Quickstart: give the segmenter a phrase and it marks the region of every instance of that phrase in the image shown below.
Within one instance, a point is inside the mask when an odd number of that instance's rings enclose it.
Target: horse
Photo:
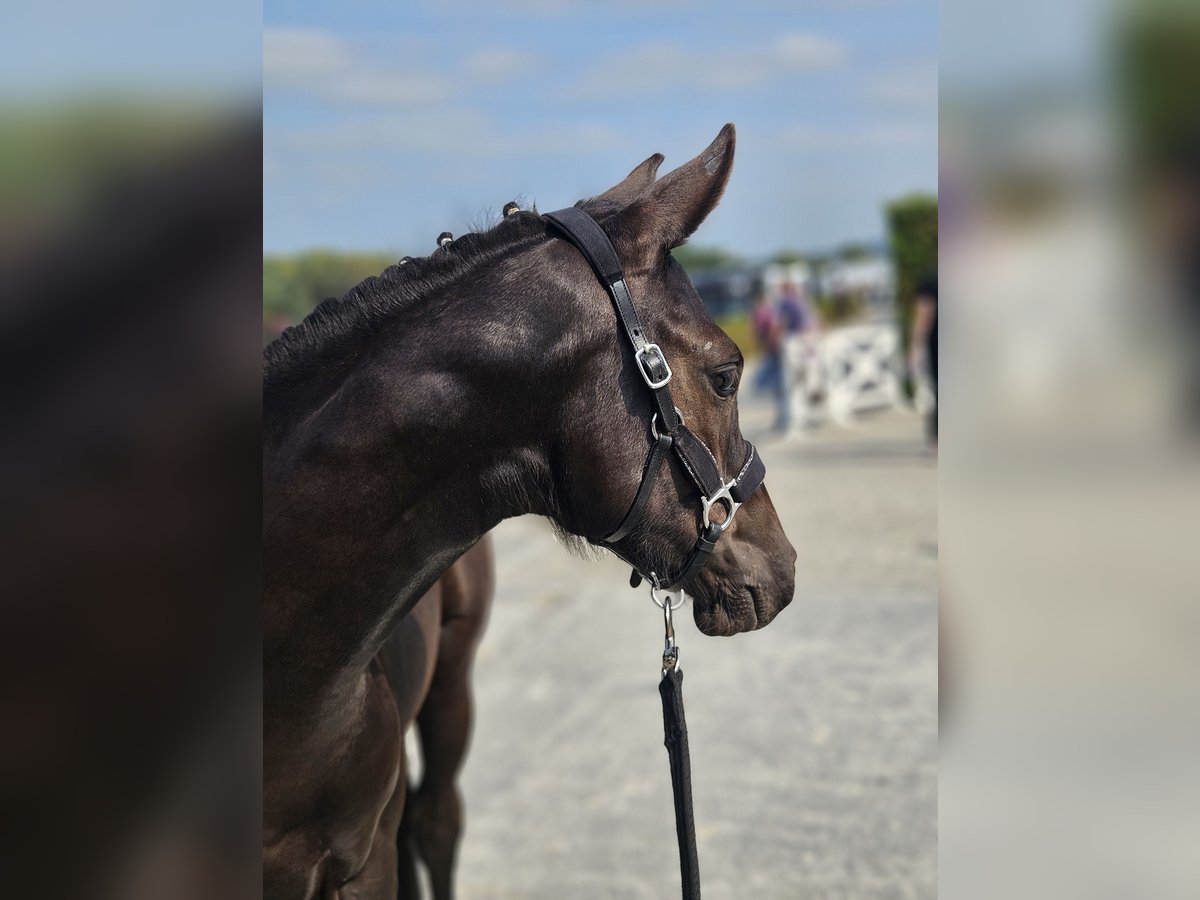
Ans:
[[[736,133],[728,124],[699,156],[659,179],[660,153],[649,157],[612,189],[575,205],[620,262],[622,291],[639,299],[643,320],[631,326],[628,307],[616,303],[576,240],[563,239],[565,215],[511,209],[491,230],[443,240],[429,257],[397,264],[318,308],[265,349],[263,403],[264,654],[263,667],[263,880],[267,898],[395,898],[401,886],[396,849],[406,794],[401,768],[404,719],[377,656],[406,616],[449,567],[504,518],[532,513],[548,518],[568,545],[606,546],[647,578],[670,571],[693,598],[693,620],[708,635],[730,635],[764,627],[792,600],[796,556],[762,482],[762,467],[739,430],[736,397],[744,363],[737,346],[712,320],[671,251],[692,235],[720,200],[732,170]],[[697,491],[697,485],[741,468],[737,479]],[[736,496],[738,480],[758,468],[750,494]],[[624,336],[654,336],[656,343],[626,344]]]
[[[401,743],[397,787],[404,795],[395,851],[401,898],[420,898],[418,860],[425,865],[435,899],[452,897],[452,875],[462,824],[462,803],[456,780],[466,755],[472,719],[471,669],[493,599],[494,565],[490,539],[486,535],[450,567],[397,625],[373,661],[384,672],[405,730],[415,722],[423,764],[419,785],[408,784],[409,762]]]

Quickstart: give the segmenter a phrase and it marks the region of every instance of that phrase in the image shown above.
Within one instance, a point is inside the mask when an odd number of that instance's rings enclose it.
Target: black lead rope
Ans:
[[[690,760],[682,691],[683,672],[677,667],[662,676],[659,686],[663,707],[664,729],[664,742],[668,753],[674,798],[675,816],[680,858],[682,895],[685,900],[700,900],[699,870],[692,802]]]
[[[699,866],[695,835],[691,782],[690,758],[682,692],[683,673],[678,663],[678,649],[674,637],[672,612],[682,604],[682,594],[675,596],[675,592],[663,592],[664,598],[659,600],[659,592],[656,588],[652,593],[652,598],[664,611],[665,638],[659,691],[663,705],[664,739],[670,766],[681,874],[682,896],[685,900],[700,900]]]

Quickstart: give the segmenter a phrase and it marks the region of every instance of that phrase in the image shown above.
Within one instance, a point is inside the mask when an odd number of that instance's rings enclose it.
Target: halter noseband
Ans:
[[[675,577],[667,578],[650,572],[655,587],[670,588],[678,586],[704,565],[722,533],[730,526],[736,512],[762,484],[766,468],[754,447],[747,442],[748,454],[737,476],[726,482],[710,449],[687,428],[672,400],[668,386],[673,374],[660,346],[650,341],[638,316],[615,247],[596,221],[585,211],[572,207],[544,215],[583,254],[609,292],[626,336],[632,347],[637,371],[651,393],[655,407],[649,429],[654,440],[637,493],[621,524],[603,540],[612,545],[627,536],[642,516],[668,451],[673,450],[700,490],[703,526],[695,544]],[[720,502],[728,511],[720,523],[711,521],[712,507]],[[634,572],[635,586],[642,573]]]

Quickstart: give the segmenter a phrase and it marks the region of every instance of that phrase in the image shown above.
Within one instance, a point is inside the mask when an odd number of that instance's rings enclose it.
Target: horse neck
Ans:
[[[547,486],[553,479],[547,459],[547,428],[557,421],[553,381],[535,390],[537,357],[512,337],[540,318],[509,308],[500,316],[477,300],[488,292],[442,296],[381,330],[339,381],[320,392],[302,391],[302,409],[268,410],[271,419],[298,423],[283,432],[269,429],[264,464],[264,536],[267,561],[266,672],[279,674],[279,696],[302,698],[317,691],[336,704],[345,697],[397,622],[461,554],[503,518],[529,512],[547,513]],[[297,671],[310,683],[297,685]]]

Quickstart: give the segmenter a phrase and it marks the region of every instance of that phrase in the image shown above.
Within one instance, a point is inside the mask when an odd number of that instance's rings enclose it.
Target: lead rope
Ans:
[[[665,635],[659,691],[663,704],[664,738],[670,765],[680,863],[683,900],[700,900],[699,869],[692,801],[690,759],[682,692],[683,674],[678,662],[678,648],[674,635],[673,612],[683,604],[685,596],[682,590],[666,591],[656,586],[657,577],[651,572],[651,599],[663,611]]]

